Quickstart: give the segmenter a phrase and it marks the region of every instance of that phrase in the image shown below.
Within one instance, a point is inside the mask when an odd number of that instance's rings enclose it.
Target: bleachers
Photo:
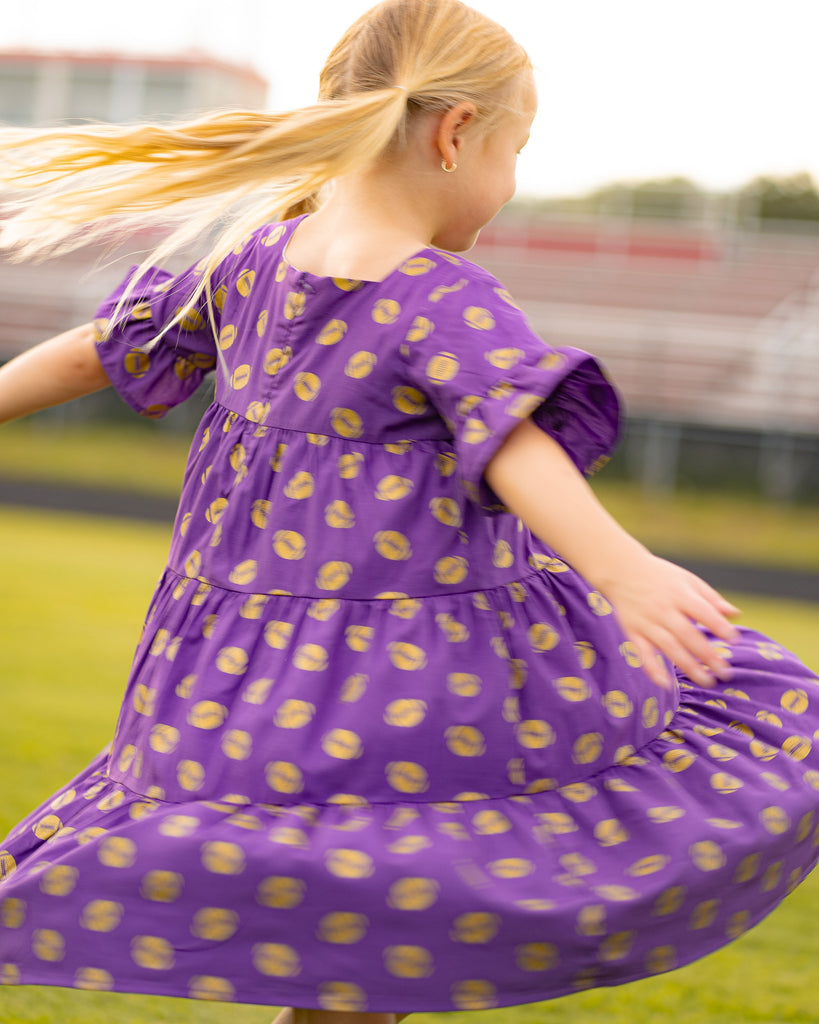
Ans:
[[[54,334],[91,319],[101,299],[112,290],[124,275],[129,265],[142,259],[143,252],[130,245],[116,248],[101,245],[86,248],[40,263],[16,263],[0,257],[0,362]],[[142,250],[146,239],[137,247]]]
[[[574,345],[598,354],[622,392],[631,415],[641,418],[705,424],[733,428],[819,434],[819,236],[808,237],[708,231],[699,237],[688,227],[640,224],[632,238],[633,225],[550,223],[516,226],[501,222],[487,229],[472,256],[503,280],[525,310],[537,331],[554,344]]]

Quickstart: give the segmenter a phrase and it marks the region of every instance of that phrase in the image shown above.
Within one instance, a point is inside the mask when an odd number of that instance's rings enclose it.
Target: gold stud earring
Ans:
[[[446,159],[443,159],[441,163],[442,168],[445,172],[450,173],[454,172],[457,168],[457,163],[454,163],[450,166],[447,165]]]

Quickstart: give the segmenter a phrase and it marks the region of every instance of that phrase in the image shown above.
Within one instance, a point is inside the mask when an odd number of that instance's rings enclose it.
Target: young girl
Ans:
[[[729,623],[736,610],[698,578],[649,554],[599,507],[580,472],[597,467],[615,442],[618,404],[611,386],[588,354],[544,345],[499,282],[460,255],[513,192],[516,155],[526,142],[536,103],[527,55],[500,27],[456,0],[385,0],[351,27],[325,65],[318,104],[288,115],[223,114],[177,128],[70,129],[16,141],[14,184],[37,187],[12,224],[23,253],[64,248],[110,228],[183,209],[182,238],[239,204],[241,212],[203,261],[179,276],[141,267],[102,305],[97,322],[67,332],[11,362],[0,376],[2,421],[113,384],[139,413],[156,417],[191,394],[214,366],[217,391],[193,442],[167,565],[149,610],[111,748],[11,832],[0,852],[0,977],[5,981],[285,1005],[280,1022],[390,1022],[412,1011],[485,1008],[537,1000],[670,970],[721,946],[760,920],[811,870],[817,855],[819,688],[813,674],[773,642]]]

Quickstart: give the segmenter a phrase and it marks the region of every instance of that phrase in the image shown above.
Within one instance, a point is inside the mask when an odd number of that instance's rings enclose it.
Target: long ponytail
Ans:
[[[117,231],[138,229],[154,223],[182,223],[177,232],[188,238],[238,207],[240,222],[257,226],[267,218],[290,216],[313,205],[323,185],[378,155],[388,145],[405,113],[405,91],[393,88],[326,101],[284,115],[245,111],[219,113],[175,126],[148,125],[125,127],[102,125],[87,128],[8,133],[0,182],[15,193],[6,204],[13,216],[0,227],[0,243],[21,258],[40,258],[67,251]]]

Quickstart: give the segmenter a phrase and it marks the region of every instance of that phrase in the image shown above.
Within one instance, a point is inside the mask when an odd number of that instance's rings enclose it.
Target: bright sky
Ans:
[[[502,23],[527,47],[536,66],[541,105],[531,142],[519,160],[519,190],[528,194],[574,194],[608,181],[684,174],[712,188],[729,188],[761,173],[785,174],[808,169],[819,181],[819,138],[816,102],[819,97],[819,0],[473,0],[473,5]],[[6,5],[0,25],[0,48],[111,50],[168,54],[194,48],[255,66],[272,84],[270,106],[284,108],[312,102],[324,57],[349,23],[372,5],[368,0],[141,0],[128,7],[108,0],[28,0]]]

